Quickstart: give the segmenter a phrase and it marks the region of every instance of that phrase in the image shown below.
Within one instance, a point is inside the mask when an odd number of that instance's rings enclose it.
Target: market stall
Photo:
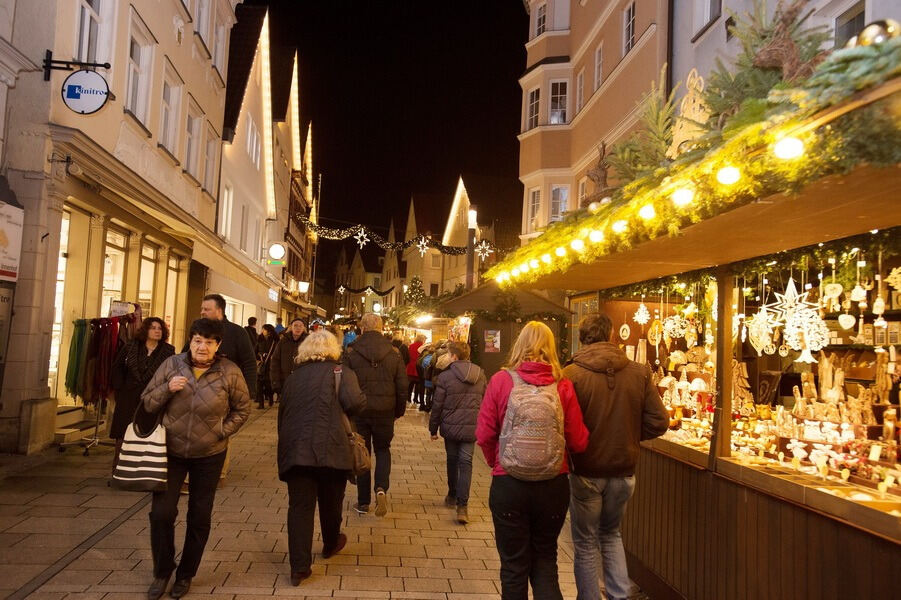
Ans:
[[[671,429],[664,437],[642,445],[637,487],[622,528],[632,577],[654,598],[878,598],[898,595],[893,566],[901,555],[901,493],[898,438],[901,306],[901,143],[901,40],[896,23],[883,25],[879,36],[861,34],[861,46],[833,53],[806,78],[783,78],[784,85],[757,100],[709,111],[710,132],[688,140],[689,149],[631,178],[604,198],[555,225],[488,272],[503,286],[598,291],[602,311],[605,300],[637,302],[646,309],[616,322],[648,323],[642,360],[651,366],[671,416]],[[646,106],[661,108],[667,100],[651,98]],[[646,314],[663,302],[659,315]]]

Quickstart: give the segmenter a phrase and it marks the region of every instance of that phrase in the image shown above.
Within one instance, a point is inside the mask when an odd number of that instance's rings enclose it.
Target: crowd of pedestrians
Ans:
[[[165,489],[153,492],[150,526],[154,578],[146,596],[151,600],[162,597],[173,574],[172,598],[185,596],[197,571],[209,535],[216,488],[228,467],[228,440],[248,418],[253,400],[262,408],[278,401],[278,472],[288,491],[287,531],[292,585],[297,585],[312,575],[314,516],[318,506],[324,558],[342,551],[348,539],[341,531],[343,501],[348,480],[357,485],[356,512],[383,517],[389,512],[391,449],[395,423],[411,404],[428,413],[428,436],[444,442],[447,476],[446,506],[456,509],[456,522],[466,526],[475,446],[479,446],[492,474],[489,501],[500,564],[500,578],[503,600],[526,600],[530,587],[534,598],[563,600],[558,580],[557,543],[568,513],[571,521],[577,600],[601,599],[601,580],[606,599],[627,599],[631,589],[620,532],[623,513],[634,488],[640,441],[663,435],[669,420],[647,366],[631,361],[611,339],[612,322],[604,313],[585,316],[578,327],[581,347],[567,364],[561,366],[553,333],[542,321],[527,322],[514,343],[504,368],[487,379],[484,369],[470,360],[470,345],[456,340],[429,342],[419,334],[408,347],[400,337],[385,337],[381,316],[367,313],[341,340],[323,327],[309,333],[303,320],[294,319],[287,328],[266,324],[258,331],[254,317],[244,327],[226,320],[223,296],[213,294],[203,297],[201,317],[192,324],[184,350],[178,355],[167,342],[167,326],[160,318],[146,318],[135,339],[119,351],[112,374],[117,401],[110,434],[120,442],[129,423],[158,422],[166,429],[167,480]],[[187,528],[181,558],[177,565],[173,530],[184,483],[188,494]],[[357,432],[370,452],[374,468],[353,477],[354,457],[348,437]]]

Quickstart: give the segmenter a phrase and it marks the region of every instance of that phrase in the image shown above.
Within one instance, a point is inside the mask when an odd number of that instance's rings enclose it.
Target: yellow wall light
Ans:
[[[584,250],[585,244],[583,240],[579,238],[575,238],[570,242],[570,246],[574,251],[580,252]]]
[[[774,144],[773,149],[774,155],[778,158],[785,160],[790,160],[800,157],[804,152],[804,144],[800,139],[790,136],[783,138]]]
[[[656,215],[656,212],[652,204],[647,204],[640,209],[638,214],[642,219],[647,220],[653,219]]]
[[[551,255],[546,253],[547,254],[542,255],[541,259],[544,263],[549,264],[551,263],[552,259]]]
[[[716,178],[719,183],[723,185],[732,185],[739,181],[741,177],[741,172],[737,167],[731,166],[725,166],[717,171]]]
[[[687,187],[683,187],[674,191],[671,197],[672,201],[676,206],[683,207],[689,204],[693,201],[694,195],[693,189]]]
[[[604,235],[602,231],[596,230],[592,230],[589,235],[589,240],[593,243],[598,243],[604,240]]]
[[[618,220],[613,223],[611,227],[614,232],[619,234],[623,233],[627,230],[628,226],[627,222],[624,220]]]
[[[563,247],[559,247],[557,248],[556,248],[555,252],[557,256],[561,257],[565,256],[567,250]]]

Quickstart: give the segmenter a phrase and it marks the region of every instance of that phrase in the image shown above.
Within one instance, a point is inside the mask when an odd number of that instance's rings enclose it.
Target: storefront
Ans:
[[[671,416],[669,433],[642,445],[635,492],[623,522],[623,538],[632,578],[653,598],[878,598],[898,595],[893,568],[901,551],[901,473],[898,438],[901,292],[901,170],[897,158],[901,82],[872,68],[867,83],[840,78],[865,62],[881,58],[886,73],[897,72],[898,37],[865,51],[834,55],[804,88],[785,93],[801,106],[731,132],[732,138],[660,173],[629,183],[607,204],[593,206],[543,234],[488,273],[507,286],[593,291],[572,298],[591,303],[593,293],[614,322],[614,342],[623,324],[643,333],[634,357],[650,366]]]

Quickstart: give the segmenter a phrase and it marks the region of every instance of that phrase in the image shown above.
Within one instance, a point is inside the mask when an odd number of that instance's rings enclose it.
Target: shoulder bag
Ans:
[[[340,385],[342,372],[342,368],[339,364],[334,370],[336,402],[338,402],[344,429],[347,436],[351,452],[352,464],[350,472],[349,481],[354,484],[356,483],[356,477],[370,471],[372,467],[371,460],[367,446],[362,436],[354,431],[349,419],[340,404]]]
[[[135,420],[142,407],[139,403],[135,417],[126,429],[118,460],[112,476],[111,487],[127,491],[146,492],[165,491],[167,487],[167,458],[166,431],[162,424],[162,419],[165,409],[161,410],[156,419],[154,428],[147,435],[142,435],[135,424]]]

